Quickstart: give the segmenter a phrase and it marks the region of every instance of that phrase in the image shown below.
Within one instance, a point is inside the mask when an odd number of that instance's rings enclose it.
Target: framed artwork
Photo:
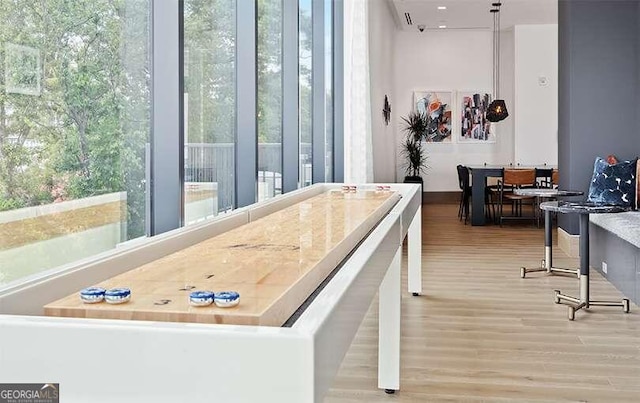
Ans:
[[[459,130],[456,140],[460,143],[496,143],[496,138],[493,125],[486,118],[486,112],[492,98],[489,93],[476,91],[459,92],[460,113]]]
[[[41,62],[39,49],[10,43],[7,43],[5,47],[5,78],[6,92],[38,96],[41,91]]]
[[[427,142],[434,143],[452,143],[452,113],[453,93],[450,91],[414,91],[414,110],[426,114],[430,119],[427,136]]]

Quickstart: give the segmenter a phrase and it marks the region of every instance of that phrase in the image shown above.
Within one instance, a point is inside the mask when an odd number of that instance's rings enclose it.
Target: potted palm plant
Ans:
[[[403,166],[406,175],[404,179],[404,183],[420,183],[423,188],[423,180],[422,175],[428,168],[426,151],[423,147],[422,143],[426,138],[430,122],[430,118],[426,114],[416,111],[411,111],[408,116],[402,118],[404,125],[403,130],[406,135],[401,146],[401,155],[404,159]]]

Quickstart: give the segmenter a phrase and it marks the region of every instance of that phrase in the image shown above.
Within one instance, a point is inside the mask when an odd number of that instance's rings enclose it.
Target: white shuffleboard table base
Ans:
[[[275,327],[46,317],[42,316],[42,306],[80,288],[113,276],[249,221],[252,210],[255,217],[281,205],[291,204],[329,189],[340,188],[340,184],[319,184],[287,194],[271,202],[242,209],[222,218],[155,237],[144,244],[106,254],[97,259],[43,274],[0,289],[0,382],[59,382],[63,402],[145,402],[167,402],[220,399],[235,402],[320,402],[328,389],[375,294],[380,290],[379,388],[394,390],[399,389],[400,337],[400,252],[403,239],[409,237],[408,292],[421,294],[419,248],[421,194],[419,185],[390,184],[393,190],[401,192],[402,198],[343,264],[341,268],[290,328]]]

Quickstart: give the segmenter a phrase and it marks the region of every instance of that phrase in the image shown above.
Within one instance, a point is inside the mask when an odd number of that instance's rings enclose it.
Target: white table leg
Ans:
[[[400,369],[400,337],[401,315],[401,263],[402,249],[400,246],[397,251],[395,256],[379,288],[379,349],[378,372],[378,387],[388,393],[392,393],[399,389]]]
[[[422,291],[422,278],[421,255],[422,248],[421,233],[421,224],[422,218],[421,211],[421,207],[419,206],[414,217],[411,222],[408,232],[408,291],[417,297]]]

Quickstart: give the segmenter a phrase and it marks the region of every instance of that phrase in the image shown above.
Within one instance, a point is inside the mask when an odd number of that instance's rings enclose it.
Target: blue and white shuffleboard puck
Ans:
[[[106,291],[105,296],[105,302],[112,304],[119,304],[124,303],[130,300],[131,296],[131,292],[129,288],[114,288]]]
[[[199,307],[202,306],[206,306],[211,305],[214,301],[214,292],[210,291],[195,291],[190,293],[189,300],[190,305]]]
[[[219,307],[226,308],[233,307],[239,304],[240,300],[240,296],[238,292],[232,291],[225,291],[221,292],[216,292],[214,299],[215,304]]]
[[[80,297],[83,302],[88,304],[101,302],[104,300],[106,291],[104,288],[96,287],[90,287],[84,289],[80,291]]]

